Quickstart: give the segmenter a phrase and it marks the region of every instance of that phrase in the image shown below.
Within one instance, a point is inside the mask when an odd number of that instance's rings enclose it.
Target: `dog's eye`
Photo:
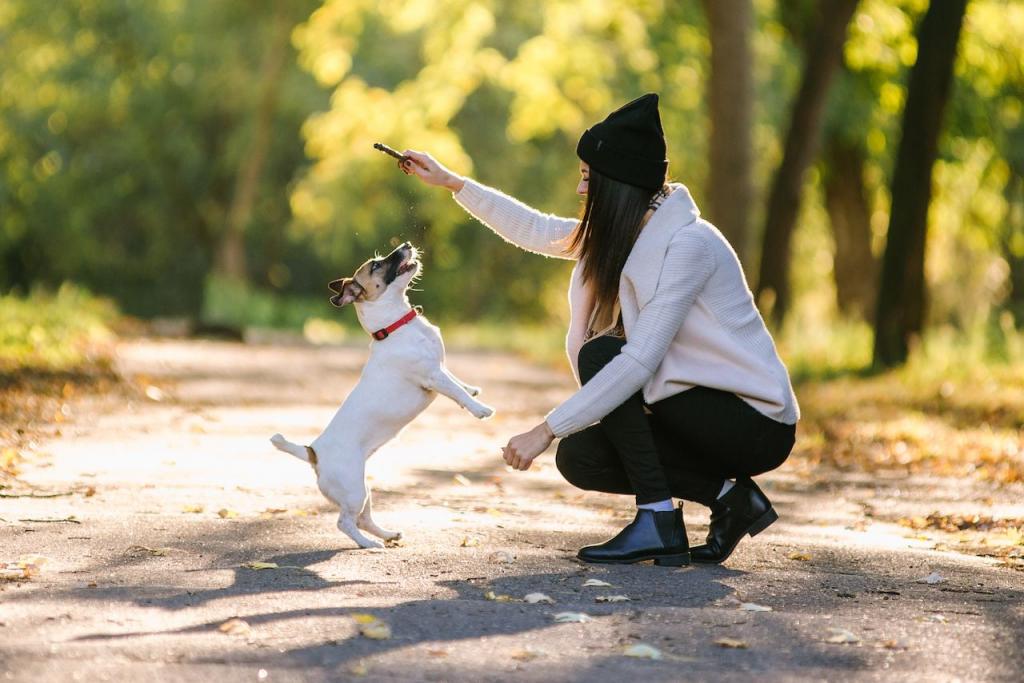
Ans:
[[[373,262],[371,265],[371,273],[373,272],[380,267],[381,264],[378,262]]]

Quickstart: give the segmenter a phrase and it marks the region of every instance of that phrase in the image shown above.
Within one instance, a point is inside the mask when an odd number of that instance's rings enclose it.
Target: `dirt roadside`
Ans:
[[[23,468],[32,491],[3,490],[6,495],[60,495],[0,498],[0,563],[35,553],[48,560],[31,580],[0,582],[0,677],[4,680],[343,680],[604,681],[747,680],[755,675],[768,680],[1019,680],[1019,654],[1024,648],[1024,573],[999,566],[996,560],[949,551],[892,520],[944,510],[968,510],[981,498],[1000,515],[1024,517],[1020,491],[957,479],[918,477],[891,479],[807,469],[797,456],[761,483],[783,518],[762,535],[744,543],[726,566],[677,570],[652,566],[590,567],[575,562],[575,548],[607,537],[631,517],[630,501],[577,491],[560,479],[549,453],[528,473],[506,472],[498,451],[508,437],[532,425],[572,389],[567,376],[505,355],[457,353],[448,362],[457,375],[484,388],[483,399],[499,411],[495,418],[480,423],[443,397],[370,463],[376,514],[380,525],[405,531],[403,546],[361,551],[334,528],[335,514],[315,489],[309,467],[273,449],[266,439],[279,430],[297,442],[315,437],[359,375],[366,349],[180,341],[133,341],[120,346],[119,367],[152,387],[143,398],[92,398],[75,404],[75,412]],[[705,533],[706,511],[690,504],[685,512],[692,542]],[[584,623],[558,623],[554,616],[566,612],[587,614]],[[555,602],[524,603],[530,593],[543,593]],[[253,562],[277,564],[277,568],[247,568]],[[365,613],[389,626],[383,634]],[[611,586],[584,586],[592,578]]]

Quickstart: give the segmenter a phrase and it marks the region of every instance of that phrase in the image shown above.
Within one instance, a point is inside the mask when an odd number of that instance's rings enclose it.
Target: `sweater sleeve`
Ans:
[[[505,194],[466,178],[463,188],[453,195],[455,199],[464,209],[507,241],[528,251],[568,260],[574,258],[566,250],[571,235],[578,223],[576,219],[564,218],[540,212]]]
[[[694,303],[715,269],[712,253],[702,234],[695,230],[682,229],[672,241],[667,251],[654,296],[639,312],[621,352],[575,393],[547,416],[548,425],[557,438],[567,436],[598,421],[642,388],[656,372]]]

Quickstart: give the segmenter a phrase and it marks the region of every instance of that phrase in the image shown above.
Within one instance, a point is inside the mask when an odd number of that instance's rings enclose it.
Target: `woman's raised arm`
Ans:
[[[428,154],[406,149],[403,153],[408,159],[398,162],[404,173],[418,176],[425,184],[447,188],[453,192],[457,202],[471,214],[507,241],[525,250],[556,258],[571,259],[576,257],[567,251],[569,240],[578,223],[575,219],[560,217],[538,211],[501,192],[455,174],[434,159]]]

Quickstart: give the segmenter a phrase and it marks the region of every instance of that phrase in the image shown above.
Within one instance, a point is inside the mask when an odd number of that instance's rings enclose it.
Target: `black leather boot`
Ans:
[[[641,509],[637,511],[635,519],[616,536],[603,544],[584,547],[578,553],[577,557],[584,562],[625,564],[654,559],[656,565],[680,566],[689,564],[689,548],[681,508],[661,512]]]
[[[721,563],[729,557],[744,535],[749,534],[752,538],[778,519],[778,515],[765,495],[750,478],[738,478],[735,485],[711,507],[712,513],[706,543],[693,548],[691,552],[692,561],[696,563]]]

